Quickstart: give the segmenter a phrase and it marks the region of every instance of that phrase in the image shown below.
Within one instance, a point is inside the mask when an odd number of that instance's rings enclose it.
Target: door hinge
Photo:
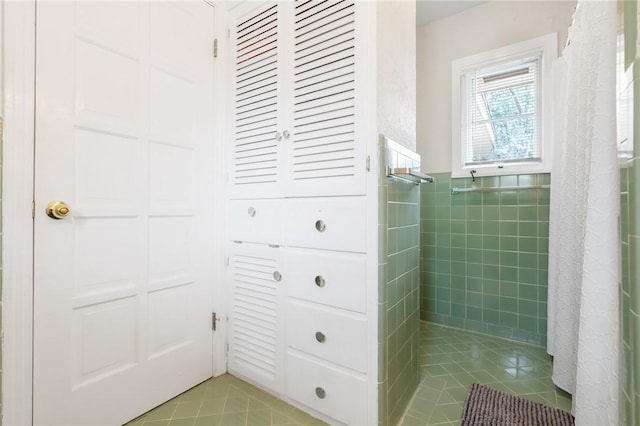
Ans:
[[[221,320],[217,317],[217,313],[213,311],[212,315],[212,319],[211,326],[213,331],[216,331],[217,329],[217,322]]]
[[[370,171],[370,156],[367,156],[366,159],[366,171]]]
[[[32,219],[35,219],[35,202],[36,201],[32,200]]]
[[[230,28],[228,28],[227,31],[227,39],[230,39]]]
[[[213,57],[216,58],[218,57],[218,40],[216,37],[213,42]]]

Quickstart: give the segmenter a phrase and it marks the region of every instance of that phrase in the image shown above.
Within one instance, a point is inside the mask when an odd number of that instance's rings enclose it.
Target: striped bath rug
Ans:
[[[526,400],[520,397],[503,392],[478,384],[472,384],[464,404],[460,426],[574,426],[574,417],[569,413],[559,409],[549,407],[542,404]]]

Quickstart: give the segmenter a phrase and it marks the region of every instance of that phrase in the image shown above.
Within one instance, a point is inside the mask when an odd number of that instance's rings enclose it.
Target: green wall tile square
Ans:
[[[483,304],[483,294],[478,292],[467,291],[466,298],[466,302],[468,306],[476,307],[478,308],[482,308]]]
[[[500,179],[500,186],[517,186],[518,184],[518,176],[516,175],[511,175],[507,176],[501,176]]]
[[[452,207],[451,210],[451,219],[460,220],[465,220],[466,218],[466,209],[463,207]]]
[[[517,241],[518,241],[518,250],[522,252],[529,252],[534,253],[538,251],[538,239],[534,237],[519,237]]]
[[[451,292],[451,303],[454,304],[462,304],[466,303],[466,292],[467,291],[463,290],[452,289]]]
[[[514,297],[506,297],[500,296],[500,310],[503,311],[513,313],[517,313],[518,311],[518,299]]]
[[[451,234],[447,233],[442,233],[438,232],[436,235],[436,245],[440,247],[450,247],[451,245]]]
[[[482,231],[484,234],[491,235],[499,235],[500,233],[500,222],[496,221],[483,221],[483,226]]]
[[[440,300],[439,299],[436,303],[436,312],[440,314],[449,315],[451,311],[451,303],[446,301]]]
[[[496,325],[500,323],[500,312],[496,310],[487,309],[483,309],[483,321],[487,323],[493,324],[497,324]]]
[[[480,278],[471,277],[467,277],[466,280],[466,290],[470,292],[482,292],[483,284],[483,280]]]
[[[536,317],[536,322],[537,320],[538,312],[538,307],[537,302],[528,300],[518,299],[518,313],[525,316]],[[537,328],[537,322],[536,323]]]
[[[517,267],[518,265],[518,252],[512,251],[501,251],[500,254],[500,264],[503,266]]]
[[[489,264],[490,265],[499,265],[500,263],[500,252],[497,250],[490,250],[484,249],[483,251],[483,255],[482,260],[485,265]]]
[[[482,207],[480,206],[467,206],[466,209],[466,214],[467,220],[482,220]]]
[[[500,193],[500,200],[501,206],[514,206],[518,205],[518,191],[504,191]]]
[[[513,267],[501,266],[500,271],[500,280],[503,281],[514,281],[512,282],[518,281],[518,268]]]
[[[518,191],[518,205],[536,205],[538,202],[538,190],[533,190],[529,189],[527,190],[523,189]]]
[[[515,251],[518,250],[518,238],[514,236],[500,236],[500,249],[503,250]]]
[[[451,280],[450,287],[453,289],[464,291],[466,290],[466,280],[467,280],[466,276],[455,275],[451,275]],[[464,271],[460,271],[463,272],[464,274]]]
[[[524,299],[532,301],[538,301],[538,286],[534,285],[520,283],[518,286],[518,296],[520,299]]]
[[[455,234],[451,234],[451,247],[463,248],[466,247],[466,235],[464,234],[457,234],[453,233]]]
[[[483,239],[482,235],[467,235],[467,239],[466,240],[467,244],[467,248],[474,249],[482,249],[483,243]]]
[[[500,207],[496,205],[486,205],[482,207],[483,220],[487,221],[488,220],[499,220],[500,218]]]
[[[518,281],[521,283],[538,284],[538,270],[536,269],[523,268],[519,268]]]
[[[450,258],[451,260],[460,261],[466,261],[466,254],[467,250],[464,248],[453,248],[451,249],[450,250]]]
[[[450,220],[450,216],[451,208],[448,206],[437,206],[436,209],[436,220],[442,220],[442,219],[446,220]]]
[[[483,278],[488,279],[494,280],[498,280],[500,277],[500,270],[499,266],[495,265],[489,265],[485,264],[483,267]]]
[[[518,222],[516,221],[501,221],[499,225],[500,229],[500,235],[503,236],[517,236],[518,234]]]
[[[518,327],[521,329],[533,332],[538,332],[538,319],[534,316],[530,316],[519,314],[518,317]]]
[[[467,196],[467,205],[474,206],[480,206],[483,204],[482,201],[482,193],[477,192],[475,193],[468,193]]]
[[[537,185],[549,185],[551,182],[551,175],[548,173],[542,173],[536,175],[537,179]]]
[[[486,192],[482,194],[482,205],[487,206],[496,206],[500,205],[500,193],[496,192]]]
[[[520,206],[518,209],[518,220],[523,221],[538,221],[538,206]]]
[[[483,294],[482,299],[483,305],[481,306],[485,309],[489,309],[498,311],[500,308],[500,299],[498,295]],[[496,325],[499,322],[495,322]],[[496,319],[497,321],[497,316]]]
[[[537,222],[528,222],[518,221],[518,235],[521,237],[538,237],[538,226]]]
[[[466,258],[467,262],[480,264],[482,261],[482,250],[480,249],[474,249],[470,248],[466,250]],[[469,274],[469,270],[467,270],[468,275]]]
[[[458,234],[465,234],[466,232],[466,221],[464,220],[453,220],[449,223],[451,223],[450,230],[451,233]]]
[[[452,303],[451,306],[451,315],[455,317],[462,318],[466,317],[466,306],[467,305],[463,304]],[[462,298],[461,302],[465,302],[464,298],[463,300]]]
[[[466,230],[467,234],[482,234],[482,221],[473,219],[471,220],[467,219],[466,226]]]
[[[518,255],[518,266],[521,268],[538,268],[538,255],[535,253],[520,252]]]
[[[519,175],[518,178],[518,186],[532,186],[536,185],[536,175]]]
[[[466,318],[469,319],[477,321],[481,321],[482,319],[482,309],[477,307],[475,307],[468,305],[466,309]]]
[[[518,326],[518,314],[502,311],[500,311],[500,320],[499,324],[502,326],[512,328],[517,328]]]
[[[484,279],[483,278],[482,285],[482,290],[483,294],[488,295],[499,295],[500,293],[500,284],[498,280]]]
[[[484,235],[482,239],[482,248],[486,250],[500,250],[500,238],[497,236]]]
[[[510,220],[514,221],[518,219],[518,207],[516,206],[500,206],[500,219],[501,221]]]
[[[467,264],[467,277],[470,278],[482,278],[483,274],[483,267],[482,263],[471,263],[470,260],[470,255],[468,252],[468,257],[469,261]],[[480,253],[480,261],[481,259],[481,251],[479,251]],[[471,250],[467,251],[470,252]]]
[[[480,186],[484,188],[501,186],[500,185],[500,177],[498,176],[486,176],[488,177],[484,177],[480,178]]]

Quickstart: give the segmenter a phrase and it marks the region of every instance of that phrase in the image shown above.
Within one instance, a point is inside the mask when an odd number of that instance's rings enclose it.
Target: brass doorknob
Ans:
[[[53,219],[62,219],[70,213],[70,209],[67,204],[61,201],[51,201],[47,206],[45,211],[48,216]]]

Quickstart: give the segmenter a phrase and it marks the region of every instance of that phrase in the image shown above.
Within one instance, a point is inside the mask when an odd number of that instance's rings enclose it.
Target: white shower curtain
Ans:
[[[556,109],[554,113],[554,155],[551,180],[549,255],[548,351],[553,357],[553,382],[573,395],[573,411],[577,425],[618,425],[619,311],[618,301],[619,259],[618,216],[619,212],[619,181],[617,164],[615,122],[615,69],[616,1],[580,1],[569,34],[570,44],[556,64]]]

